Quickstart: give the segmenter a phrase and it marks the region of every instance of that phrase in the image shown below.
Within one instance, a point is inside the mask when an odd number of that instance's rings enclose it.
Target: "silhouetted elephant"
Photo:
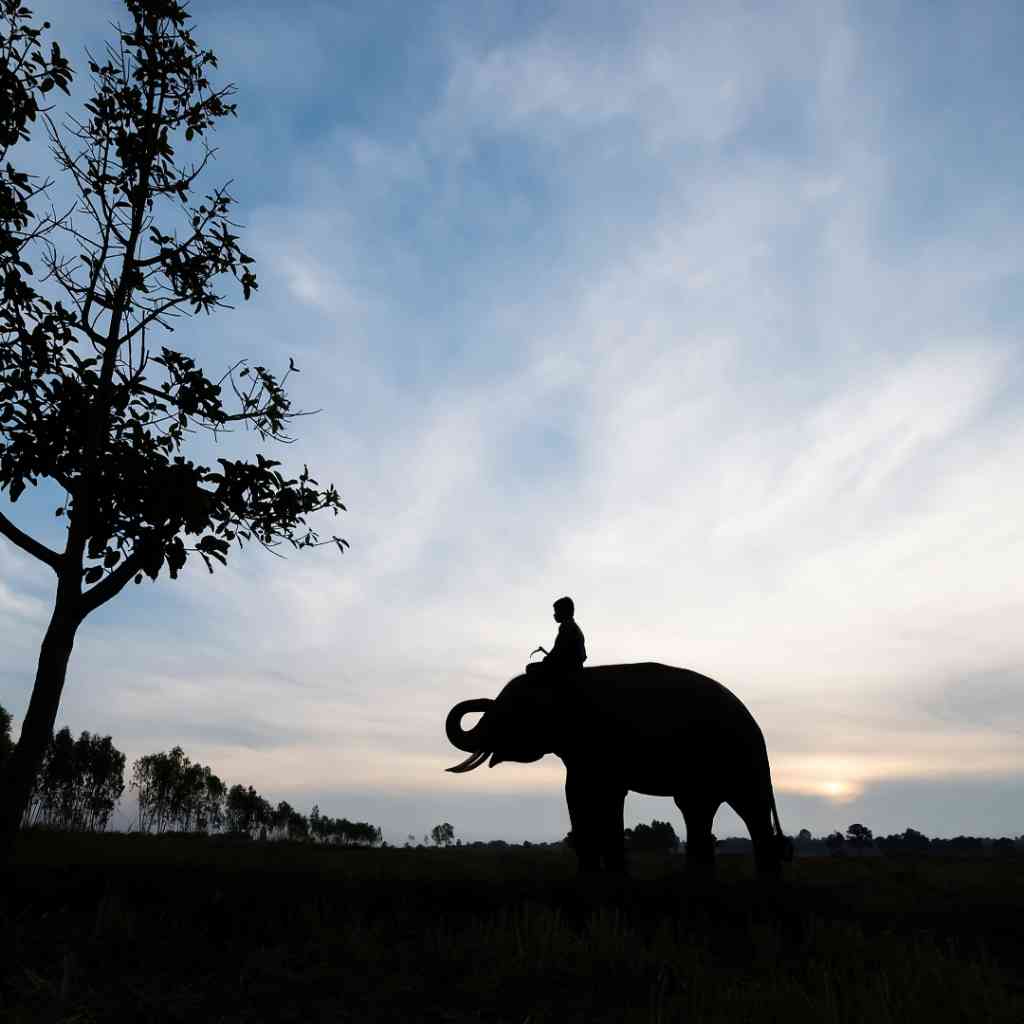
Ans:
[[[503,761],[533,762],[550,752],[561,758],[566,767],[566,797],[580,870],[624,869],[623,806],[627,791],[674,798],[686,822],[688,865],[710,869],[714,862],[712,822],[719,805],[727,802],[744,821],[750,833],[758,869],[762,874],[777,875],[782,861],[792,856],[792,842],[783,835],[776,809],[765,742],[761,730],[742,702],[724,686],[698,672],[652,663],[587,667],[569,681],[536,682],[523,674],[509,681],[496,699],[483,698],[459,702],[447,715],[446,732],[451,744],[472,755],[449,772],[469,772],[489,759],[492,767]],[[461,727],[464,714],[484,712],[479,722],[467,731]]]

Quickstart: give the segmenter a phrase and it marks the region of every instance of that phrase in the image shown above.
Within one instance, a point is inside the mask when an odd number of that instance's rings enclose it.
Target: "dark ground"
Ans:
[[[1024,1022],[1024,859],[814,859],[797,861],[780,887],[762,887],[746,857],[720,857],[717,884],[688,884],[677,856],[634,858],[632,880],[576,879],[572,855],[550,849],[344,850],[275,844],[223,845],[199,837],[90,836],[32,833],[23,836],[15,864],[0,876],[0,1021],[261,1022],[265,1021],[612,1022],[942,1022]]]

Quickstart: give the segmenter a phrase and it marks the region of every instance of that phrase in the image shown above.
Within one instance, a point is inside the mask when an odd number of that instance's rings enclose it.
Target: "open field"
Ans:
[[[809,859],[796,862],[782,886],[767,889],[755,882],[745,857],[721,857],[716,885],[688,885],[677,858],[636,858],[630,882],[576,878],[571,854],[549,849],[347,850],[278,844],[231,846],[191,837],[83,836],[37,833],[24,836],[15,863],[1,880],[0,923],[3,944],[0,1019],[7,1021],[352,1021],[537,1022],[547,1021],[838,1022],[1003,1022],[1019,1024],[1024,1015],[1024,859]]]

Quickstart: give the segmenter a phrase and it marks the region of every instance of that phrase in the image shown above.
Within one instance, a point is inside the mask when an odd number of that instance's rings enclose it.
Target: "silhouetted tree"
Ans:
[[[917,830],[912,828],[908,828],[901,834],[894,834],[876,839],[876,844],[887,853],[905,853],[924,852],[928,850],[931,842],[928,837]]]
[[[117,595],[129,581],[177,575],[194,553],[213,571],[213,561],[225,563],[232,543],[313,547],[321,542],[306,520],[313,511],[344,509],[333,485],[322,489],[306,468],[294,479],[283,474],[274,460],[257,453],[254,461],[219,459],[214,470],[180,454],[187,436],[206,429],[213,437],[236,424],[254,429],[262,440],[285,441],[293,413],[283,386],[294,365],[280,379],[264,367],[234,361],[219,379],[210,379],[191,356],[154,343],[173,320],[226,306],[219,279],[232,275],[247,299],[257,284],[230,217],[233,199],[224,186],[193,200],[195,186],[213,154],[206,138],[222,117],[235,114],[231,85],[216,87],[208,80],[217,58],[196,44],[184,8],[177,0],[125,0],[129,21],[100,61],[89,60],[93,91],[82,118],[59,127],[43,115],[56,165],[78,198],[71,212],[33,217],[32,201],[43,189],[9,166],[0,179],[0,258],[4,275],[0,325],[0,488],[15,503],[27,486],[48,478],[64,493],[54,512],[66,523],[63,550],[53,549],[0,512],[0,533],[55,572],[56,594],[19,740],[0,778],[0,859],[8,855],[53,727],[77,630],[89,614]],[[0,160],[22,138],[38,112],[37,97],[55,85],[67,91],[72,72],[56,46],[43,58],[28,10],[3,0],[0,88]],[[32,289],[32,251],[47,274],[47,295]]]
[[[439,846],[449,847],[454,841],[454,831],[453,826],[446,822],[435,826],[431,829],[431,837],[435,846]]]
[[[661,851],[668,852],[678,849],[680,841],[671,823],[653,820],[650,825],[640,824],[633,829],[626,829],[623,835],[629,848],[639,851]]]
[[[4,764],[3,763],[13,750],[14,744],[11,738],[12,715],[0,705],[0,765]]]
[[[221,830],[224,826],[224,813],[227,788],[224,782],[207,767],[202,765],[202,787],[198,795],[198,806],[196,810],[195,823],[196,830],[209,833]]]
[[[979,837],[959,835],[950,839],[932,839],[931,847],[935,852],[946,853],[980,853],[984,847],[983,840]]]
[[[873,841],[873,837],[872,830],[862,824],[856,823],[849,826],[846,833],[846,839],[850,846],[857,849],[864,849],[870,847]]]
[[[25,825],[40,824],[59,829],[86,831],[101,831],[105,829],[124,789],[125,755],[114,747],[111,737],[102,737],[83,732],[77,741],[72,738],[69,728],[65,727],[51,737],[22,820]]]
[[[325,823],[322,819],[318,804],[314,804],[309,816],[308,822],[310,837],[317,841],[322,841],[325,836]]]
[[[290,818],[294,811],[291,805],[286,801],[280,801],[277,806],[273,811],[271,818],[271,827],[275,834],[282,837],[288,838],[288,823]]]
[[[273,807],[251,787],[245,787],[235,784],[228,790],[225,809],[225,820],[227,829],[232,832],[242,832],[247,833],[254,838],[258,836],[262,830],[272,826],[273,818]]]
[[[289,815],[287,825],[288,838],[295,840],[306,840],[309,836],[309,823],[307,817],[296,811],[292,811]]]
[[[192,763],[179,745],[166,752],[145,755],[133,763],[131,787],[137,791],[138,805],[138,827],[141,832],[190,831],[212,832],[224,827],[225,784],[206,766]]]
[[[345,818],[334,818],[320,813],[318,806],[314,806],[309,819],[309,830],[317,841],[327,844],[345,846],[375,846],[380,844],[382,835],[380,828],[365,822],[352,822]]]
[[[825,843],[832,853],[841,853],[847,841],[842,833],[836,831],[825,837]]]

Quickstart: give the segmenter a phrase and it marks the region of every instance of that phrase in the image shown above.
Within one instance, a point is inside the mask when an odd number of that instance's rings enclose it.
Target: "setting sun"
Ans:
[[[820,783],[819,791],[828,798],[836,802],[843,802],[854,799],[860,793],[860,788],[848,782],[833,780]]]

